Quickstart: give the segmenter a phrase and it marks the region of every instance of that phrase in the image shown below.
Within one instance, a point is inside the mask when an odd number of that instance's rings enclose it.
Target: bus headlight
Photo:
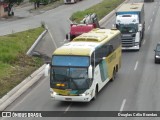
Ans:
[[[79,95],[81,96],[85,96],[89,95],[89,92],[87,91],[82,94]]]
[[[57,93],[55,92],[53,92],[53,95],[57,95]]]
[[[55,95],[57,95],[57,93],[52,90],[54,89],[50,88],[50,94]]]

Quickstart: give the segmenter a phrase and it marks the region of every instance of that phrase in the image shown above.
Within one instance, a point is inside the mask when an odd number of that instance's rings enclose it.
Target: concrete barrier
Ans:
[[[27,52],[26,54],[30,56],[31,56],[31,53],[35,47],[44,36],[47,32],[48,30],[47,29],[42,32],[42,33],[37,39],[31,47]]]

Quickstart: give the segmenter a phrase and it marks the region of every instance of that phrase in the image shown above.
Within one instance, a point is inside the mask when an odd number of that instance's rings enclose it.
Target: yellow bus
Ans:
[[[65,44],[59,48],[54,51],[50,65],[50,88],[51,96],[54,100],[63,101],[71,101],[88,102],[92,99],[96,98],[97,94],[110,80],[114,80],[116,75],[121,65],[121,40],[120,31],[116,29],[95,29],[90,32],[86,33],[85,33],[77,37],[71,42]]]

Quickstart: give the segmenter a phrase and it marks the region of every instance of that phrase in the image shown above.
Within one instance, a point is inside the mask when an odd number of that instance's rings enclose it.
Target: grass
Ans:
[[[28,50],[41,33],[43,32],[44,28],[40,27],[39,28],[33,29],[26,31],[9,35],[5,36],[0,36],[0,98],[13,88],[40,66],[41,66],[43,62],[41,59],[33,57],[30,57],[26,55],[27,50]]]
[[[73,21],[77,22],[78,23],[83,19],[85,15],[95,13],[97,14],[99,20],[103,18],[105,16],[110,12],[113,10],[119,5],[126,0],[103,0],[102,2],[87,9],[83,11],[80,11],[76,12],[72,15],[70,19]]]

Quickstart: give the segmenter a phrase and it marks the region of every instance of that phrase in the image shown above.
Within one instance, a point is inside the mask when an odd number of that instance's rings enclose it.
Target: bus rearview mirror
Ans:
[[[93,77],[92,70],[92,66],[90,65],[88,69],[88,78],[92,79]]]
[[[50,64],[47,64],[45,67],[44,71],[44,75],[45,77],[49,76],[50,66]]]

